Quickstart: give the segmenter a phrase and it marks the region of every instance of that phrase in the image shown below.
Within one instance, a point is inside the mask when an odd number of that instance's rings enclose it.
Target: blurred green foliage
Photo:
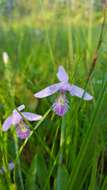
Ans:
[[[105,25],[103,37],[101,46],[98,52],[98,56],[95,68],[86,89],[94,96],[93,102],[86,102],[74,97],[68,96],[70,108],[64,119],[66,130],[64,142],[64,154],[63,163],[59,162],[60,151],[62,147],[60,147],[62,120],[51,111],[38,128],[28,140],[26,144],[20,140],[18,142],[18,147],[23,149],[19,157],[20,164],[16,162],[16,142],[14,142],[14,133],[11,128],[6,135],[2,131],[2,123],[15,107],[24,103],[26,106],[26,110],[42,114],[43,115],[50,107],[57,96],[57,94],[45,99],[38,100],[33,97],[33,94],[43,88],[57,81],[56,73],[59,65],[63,65],[69,75],[70,82],[78,85],[84,88],[99,38],[104,15],[103,8],[104,2],[88,1],[71,1],[75,3],[73,4],[68,1],[55,0],[51,1],[47,0],[43,1],[25,0],[20,1],[2,0],[0,3],[0,22],[1,26],[0,31],[0,126],[0,165],[4,165],[4,160],[8,161],[11,160],[16,163],[16,167],[14,171],[11,175],[5,174],[0,177],[0,186],[1,190],[23,190],[23,183],[26,190],[47,190],[51,189],[64,190],[107,190],[107,136],[107,110],[106,106],[107,98],[107,46],[106,42],[107,40],[106,23]],[[3,51],[8,52],[9,58],[9,64],[4,64],[2,57]],[[32,123],[32,127],[35,127],[36,123]]]

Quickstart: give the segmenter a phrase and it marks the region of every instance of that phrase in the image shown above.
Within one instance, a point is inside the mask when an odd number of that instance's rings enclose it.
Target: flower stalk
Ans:
[[[65,147],[66,133],[66,128],[65,121],[65,117],[66,116],[62,117],[61,131],[60,138],[60,150],[59,159],[59,163],[62,164],[64,159],[64,153]]]

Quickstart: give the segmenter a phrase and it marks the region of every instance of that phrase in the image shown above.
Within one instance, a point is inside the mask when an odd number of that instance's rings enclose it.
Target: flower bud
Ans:
[[[8,56],[7,52],[3,52],[3,54],[2,55],[4,64],[7,64],[9,60],[9,56]]]

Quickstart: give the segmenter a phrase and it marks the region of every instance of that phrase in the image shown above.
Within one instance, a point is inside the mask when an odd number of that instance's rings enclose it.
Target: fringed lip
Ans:
[[[59,116],[63,116],[68,110],[68,101],[65,94],[60,94],[60,96],[58,96],[55,102],[52,106],[53,111]]]
[[[23,120],[21,120],[20,123],[19,122],[16,126],[16,132],[17,136],[21,139],[27,139],[25,138],[29,137],[30,133],[30,129],[28,125],[27,126]]]

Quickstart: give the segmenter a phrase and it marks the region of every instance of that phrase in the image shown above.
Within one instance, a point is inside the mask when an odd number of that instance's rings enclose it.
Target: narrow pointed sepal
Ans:
[[[58,83],[51,85],[40,91],[34,94],[35,97],[38,98],[42,98],[47,97],[55,93],[61,88],[62,84],[63,83]]]
[[[87,92],[83,89],[75,85],[72,85],[69,87],[69,91],[72,96],[76,96],[85,100],[89,101],[93,99],[93,96],[92,96]]]

